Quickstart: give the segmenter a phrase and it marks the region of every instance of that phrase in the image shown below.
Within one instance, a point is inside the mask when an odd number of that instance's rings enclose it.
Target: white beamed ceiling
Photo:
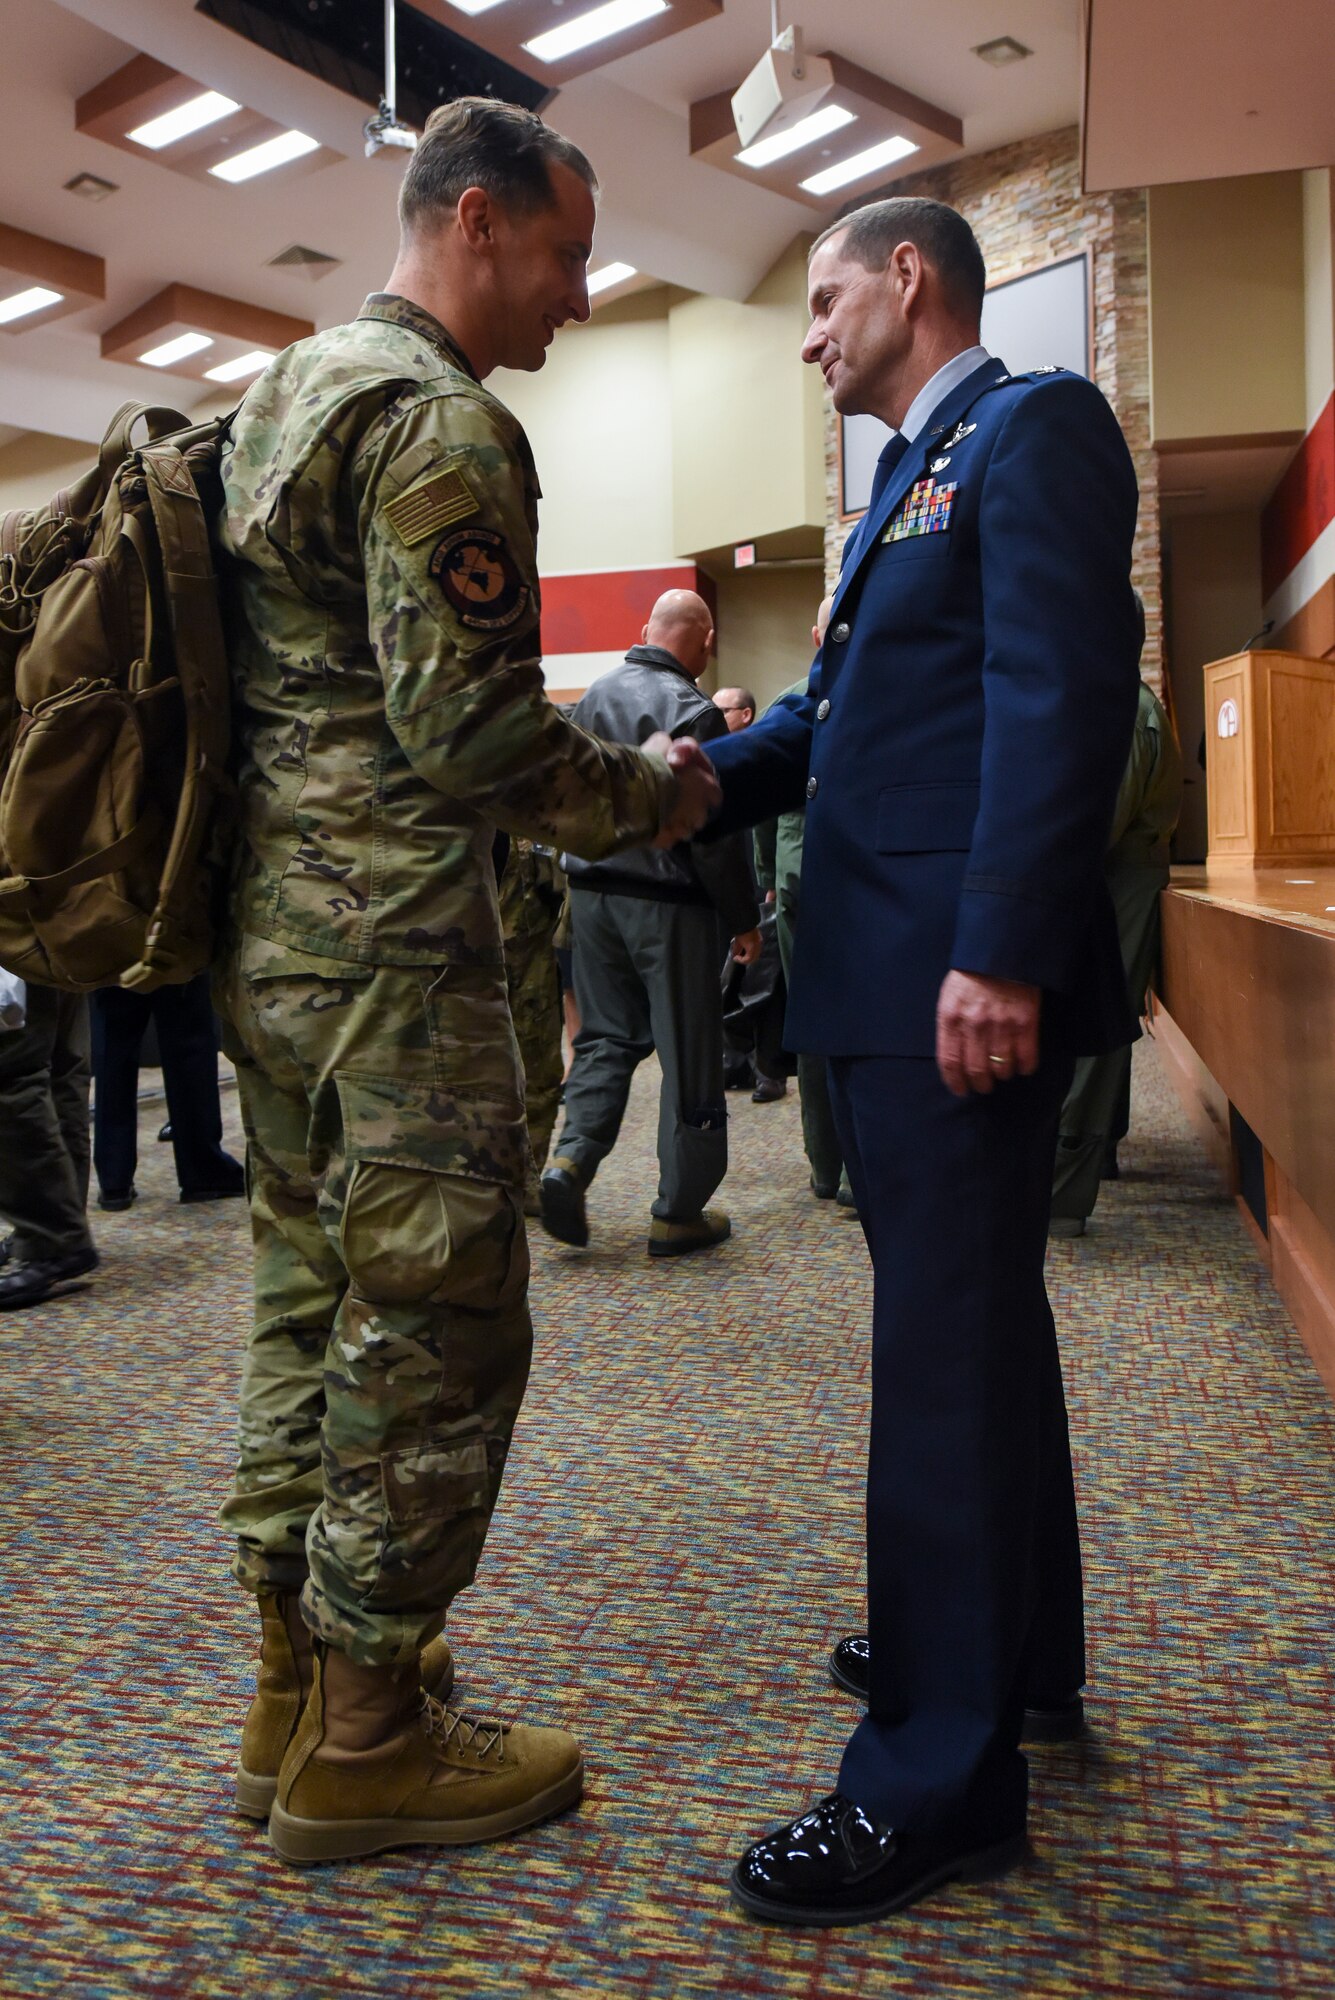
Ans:
[[[6,338],[0,358],[0,424],[93,440],[121,399],[151,400],[165,385],[155,371],[101,361],[98,336],[170,282],[192,285],[329,325],[348,316],[386,277],[394,248],[393,203],[402,160],[362,157],[361,127],[368,109],[197,14],[189,0],[5,0],[5,58],[0,77],[0,219],[105,257],[107,301],[47,330]],[[563,88],[547,115],[590,152],[604,186],[595,261],[623,259],[664,282],[729,298],[744,299],[797,233],[814,227],[810,209],[689,158],[687,114],[691,101],[736,84],[769,40],[770,0],[728,0],[723,14]],[[935,9],[907,0],[785,0],[781,18],[802,21],[811,48],[830,47],[962,117],[969,153],[1074,122],[1078,111],[1078,0],[953,0]],[[201,185],[74,131],[74,100],[139,50],[285,124],[300,127],[346,158],[285,188]],[[295,241],[334,254],[342,266],[317,284],[266,265]],[[992,69],[970,54],[972,44],[1011,33],[1037,52],[1014,68]],[[120,184],[118,194],[96,205],[63,192],[62,182],[88,171]]]

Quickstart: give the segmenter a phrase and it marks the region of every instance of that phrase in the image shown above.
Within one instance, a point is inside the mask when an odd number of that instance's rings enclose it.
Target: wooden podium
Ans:
[[[1204,666],[1209,865],[1335,862],[1335,662],[1285,652],[1256,650]]]

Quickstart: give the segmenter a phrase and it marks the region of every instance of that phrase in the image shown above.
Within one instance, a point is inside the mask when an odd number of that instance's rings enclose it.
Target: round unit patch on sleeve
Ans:
[[[479,631],[500,631],[513,625],[523,616],[531,595],[501,533],[479,527],[461,528],[443,538],[434,550],[429,567],[450,606],[462,624]]]

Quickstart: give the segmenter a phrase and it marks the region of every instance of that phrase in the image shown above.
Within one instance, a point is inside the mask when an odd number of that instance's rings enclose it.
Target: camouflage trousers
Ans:
[[[565,900],[556,860],[524,841],[512,841],[509,858],[499,887],[509,1003],[525,1079],[525,1112],[532,1156],[528,1192],[535,1213],[537,1180],[546,1163],[559,1110],[564,1069],[562,1042],[563,1016],[559,975],[553,943]]]
[[[527,1157],[518,1063],[501,968],[351,965],[248,937],[230,951],[216,981],[226,1050],[236,1066],[246,1133],[255,1265],[255,1314],[242,1376],[237,1477],[221,1518],[237,1534],[236,1578],[252,1592],[303,1590],[303,1615],[316,1634],[363,1664],[407,1662],[443,1627],[449,1602],[474,1579],[531,1360],[527,1245],[520,1203]]]

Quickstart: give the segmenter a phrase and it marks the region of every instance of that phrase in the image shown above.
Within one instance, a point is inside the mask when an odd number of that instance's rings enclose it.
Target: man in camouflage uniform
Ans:
[[[539,1215],[538,1179],[547,1159],[561,1099],[564,1064],[562,1044],[563,1010],[554,938],[565,907],[566,881],[555,854],[530,840],[512,840],[500,880],[499,893],[509,1004],[523,1068],[525,1113],[530,1154],[524,1201],[525,1214]]]
[[[719,794],[704,760],[606,745],[567,723],[545,699],[538,660],[537,479],[523,431],[480,382],[497,365],[537,369],[558,326],[588,316],[585,270],[594,228],[593,173],[583,155],[526,111],[468,98],[435,112],[402,183],[400,253],[388,285],[356,319],[288,349],[254,385],[232,429],[222,523],[240,759],[242,849],[219,988],[249,1142],[257,1301],[241,1391],[239,1471],[223,1516],[237,1535],[236,1577],[261,1600],[260,1684],[243,1733],[238,1799],[290,1861],[333,1859],[406,1843],[493,1839],[574,1802],[582,1786],[579,1746],[563,1731],[475,1723],[442,1704],[453,1673],[441,1634],[449,1601],[473,1579],[529,1368],[528,1257],[520,1205],[528,1152],[492,859],[495,830],[592,855],[695,831]]]

